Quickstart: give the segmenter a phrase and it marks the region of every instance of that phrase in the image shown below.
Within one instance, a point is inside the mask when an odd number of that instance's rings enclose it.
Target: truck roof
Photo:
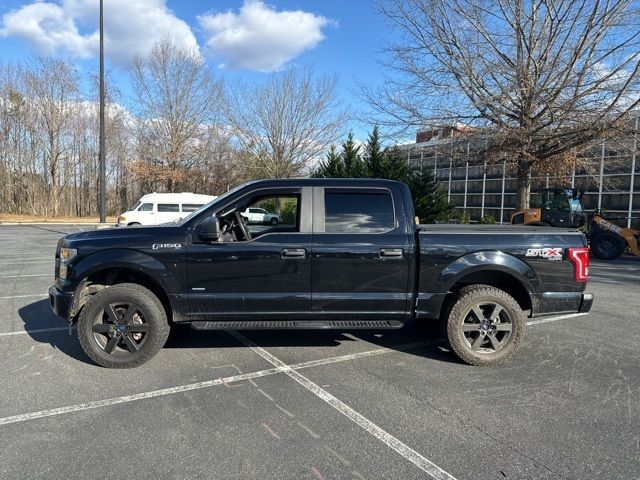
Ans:
[[[405,185],[401,182],[388,179],[366,178],[293,178],[289,179],[275,179],[257,180],[243,185],[247,186],[257,184],[277,187],[280,186],[293,186],[297,185],[308,186],[338,186],[345,187],[352,186],[357,187],[366,186]]]

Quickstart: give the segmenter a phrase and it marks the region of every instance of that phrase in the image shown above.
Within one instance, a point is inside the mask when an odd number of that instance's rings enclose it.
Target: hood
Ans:
[[[144,226],[102,229],[86,231],[69,234],[59,240],[59,245],[73,248],[77,248],[86,245],[99,245],[107,247],[115,247],[137,243],[151,243],[170,241],[180,238],[181,243],[183,241],[186,231],[185,227],[168,225],[155,225],[151,226]]]

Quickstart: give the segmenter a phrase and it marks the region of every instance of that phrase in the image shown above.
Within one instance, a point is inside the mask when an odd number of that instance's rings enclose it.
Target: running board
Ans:
[[[371,320],[355,321],[346,320],[342,321],[303,321],[191,321],[191,327],[197,330],[256,330],[279,329],[337,329],[341,330],[362,329],[393,329],[400,328],[405,324],[400,321]]]

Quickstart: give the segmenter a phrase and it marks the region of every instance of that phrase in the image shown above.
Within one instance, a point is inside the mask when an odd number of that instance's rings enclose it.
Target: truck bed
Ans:
[[[563,228],[545,227],[516,225],[464,224],[419,224],[418,229],[421,233],[456,234],[524,234],[528,235],[535,234],[583,234],[579,231],[571,228]]]

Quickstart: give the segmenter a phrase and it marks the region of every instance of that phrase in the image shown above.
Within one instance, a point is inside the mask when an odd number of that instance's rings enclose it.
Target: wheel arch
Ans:
[[[122,260],[116,262],[99,255],[91,256],[84,260],[73,269],[77,273],[76,286],[71,307],[71,316],[76,317],[80,312],[90,296],[108,287],[121,283],[136,283],[148,289],[158,297],[166,312],[169,322],[173,321],[174,309],[170,299],[169,288],[166,279],[174,276],[160,261],[140,252],[123,250],[119,254],[108,250],[108,257],[117,257]]]
[[[521,279],[511,273],[499,270],[482,269],[465,275],[458,279],[449,289],[445,301],[455,298],[460,290],[466,286],[475,285],[488,285],[504,291],[514,298],[523,310],[532,310],[532,301],[530,291],[525,285]]]
[[[446,298],[451,296],[467,285],[482,284],[493,286],[510,294],[520,305],[525,310],[530,310],[532,306],[531,294],[540,286],[541,282],[538,273],[523,261],[511,255],[498,251],[485,251],[468,254],[455,260],[442,271],[438,279],[440,286],[440,291],[448,292]]]

